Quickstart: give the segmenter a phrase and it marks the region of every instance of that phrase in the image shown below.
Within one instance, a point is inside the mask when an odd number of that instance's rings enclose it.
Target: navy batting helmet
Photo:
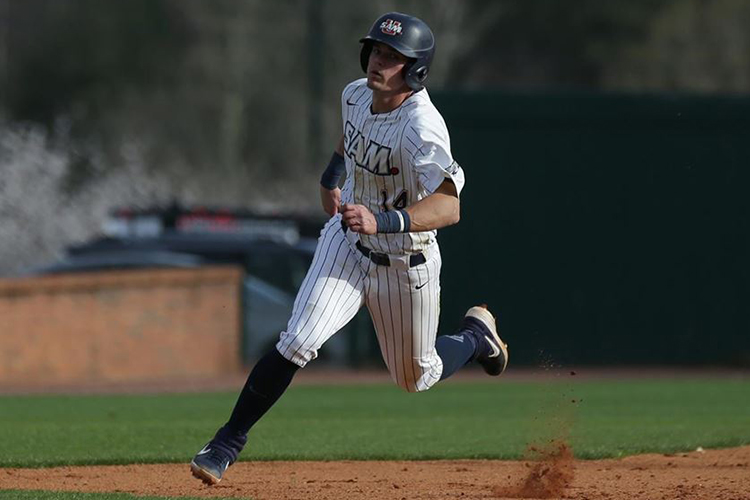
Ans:
[[[406,83],[413,91],[418,91],[424,88],[424,83],[430,68],[435,49],[435,41],[433,33],[425,22],[415,17],[396,12],[391,12],[381,16],[373,25],[368,34],[359,41],[363,44],[360,56],[360,60],[363,71],[367,71],[368,61],[372,48],[373,42],[382,42],[412,60],[406,65],[404,77]]]

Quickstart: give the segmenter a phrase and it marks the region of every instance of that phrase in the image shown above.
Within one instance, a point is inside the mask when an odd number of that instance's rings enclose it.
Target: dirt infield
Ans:
[[[723,450],[701,450],[683,454],[633,456],[618,460],[576,461],[563,443],[551,451],[544,451],[524,462],[461,460],[457,461],[289,462],[241,462],[230,468],[224,481],[215,487],[204,486],[191,476],[187,464],[69,467],[45,469],[0,469],[0,489],[39,489],[94,492],[125,492],[141,495],[215,497],[245,497],[260,500],[346,499],[351,500],[378,499],[482,499],[513,498],[560,498],[584,500],[750,500],[750,446]]]

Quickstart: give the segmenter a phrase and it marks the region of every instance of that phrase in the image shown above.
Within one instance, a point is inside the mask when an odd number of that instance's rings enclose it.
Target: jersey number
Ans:
[[[408,195],[408,190],[401,190],[399,194],[395,198],[390,209],[387,204],[387,200],[388,194],[386,190],[381,190],[382,198],[382,207],[384,211],[388,211],[391,209],[395,210],[399,210],[405,208],[407,203]]]

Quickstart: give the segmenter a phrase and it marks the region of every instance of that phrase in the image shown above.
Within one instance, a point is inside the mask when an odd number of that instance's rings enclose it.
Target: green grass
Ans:
[[[59,492],[35,490],[22,491],[20,490],[0,490],[0,500],[174,500],[174,497],[136,496],[130,494],[120,493],[91,493],[69,492]],[[179,500],[205,500],[194,497],[179,497]]]
[[[559,437],[568,438],[578,458],[600,458],[647,452],[669,452],[750,444],[750,380],[710,380],[525,383],[516,382],[462,383],[445,384],[422,394],[408,394],[391,385],[293,387],[263,421],[254,428],[242,460],[277,460],[498,458],[509,459],[522,457],[528,445]],[[130,396],[42,396],[0,397],[0,440],[3,444],[0,467],[32,467],[71,464],[110,464],[188,461],[227,417],[236,399],[236,393]]]

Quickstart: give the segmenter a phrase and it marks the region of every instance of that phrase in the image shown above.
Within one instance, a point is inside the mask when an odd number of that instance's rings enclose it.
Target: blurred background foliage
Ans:
[[[112,204],[165,203],[174,198],[186,203],[229,204],[268,210],[318,210],[316,181],[340,132],[339,95],[345,83],[360,77],[358,40],[380,13],[395,9],[423,17],[435,30],[438,46],[429,89],[555,92],[584,91],[712,93],[746,93],[750,88],[750,2],[743,0],[443,0],[366,1],[336,0],[65,0],[0,0],[0,241],[0,254],[5,262],[0,272],[12,272],[34,260],[19,242],[24,239],[45,257],[62,244],[91,235]],[[53,227],[33,236],[16,234],[24,225]]]

